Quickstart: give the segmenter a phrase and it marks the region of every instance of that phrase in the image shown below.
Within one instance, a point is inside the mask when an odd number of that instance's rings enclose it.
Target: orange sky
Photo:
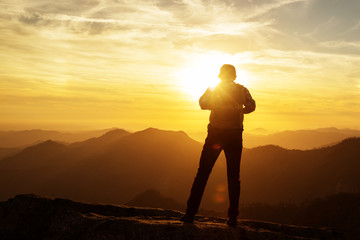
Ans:
[[[228,0],[126,1],[101,0],[61,1],[45,0],[21,1],[0,0],[0,130],[37,128],[67,130],[78,130],[117,127],[134,130],[150,127],[198,132],[206,129],[209,112],[200,110],[197,99],[206,88],[215,81],[220,66],[224,63],[234,64],[238,70],[238,82],[247,86],[257,103],[257,110],[245,118],[245,128],[249,130],[260,127],[274,131],[322,127],[359,128],[360,108],[360,22],[358,16],[360,4],[357,0],[339,1],[317,0],[262,0],[232,1]]]

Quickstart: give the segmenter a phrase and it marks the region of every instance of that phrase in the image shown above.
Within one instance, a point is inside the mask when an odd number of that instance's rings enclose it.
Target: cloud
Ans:
[[[320,43],[325,47],[334,48],[344,48],[348,47],[360,49],[360,41],[356,41],[354,42],[339,40],[341,41],[328,41]]]
[[[276,104],[277,96],[288,93],[281,103],[288,106],[277,110],[289,111],[299,98],[305,105],[299,111],[320,111],[328,103],[333,103],[333,98],[340,97],[344,106],[352,100],[342,97],[346,94],[356,99],[359,83],[358,68],[360,64],[359,23],[358,17],[359,3],[355,0],[336,1],[332,0],[258,0],[246,1],[224,0],[163,0],[141,1],[102,0],[56,1],[51,0],[19,1],[2,0],[0,12],[0,76],[7,81],[2,85],[4,99],[12,102],[11,108],[16,109],[16,98],[37,105],[43,99],[47,102],[59,102],[62,107],[71,106],[74,111],[88,99],[92,103],[98,101],[109,110],[114,103],[118,108],[144,109],[144,103],[150,115],[151,108],[171,109],[170,105],[162,104],[172,94],[179,97],[170,104],[175,104],[181,97],[172,74],[193,60],[194,56],[201,55],[205,60],[215,56],[230,56],[236,66],[247,72],[253,81],[252,89],[265,104]],[[314,91],[318,94],[312,99],[317,102],[313,107],[307,99]],[[79,99],[78,104],[72,104],[77,95]],[[335,105],[340,110],[343,105]]]
[[[28,12],[37,12],[41,14],[60,14],[77,15],[81,15],[99,6],[103,2],[100,0],[79,0],[75,1],[71,0],[56,1],[48,0],[40,0],[36,1],[19,1],[19,8],[23,8],[21,9]]]
[[[339,24],[352,22],[353,17],[343,17],[342,12],[351,8],[353,14],[357,6],[354,1],[348,1],[346,6],[341,6],[338,14],[333,15],[338,9],[339,1],[308,0],[290,0],[284,1],[274,0],[240,1],[207,1],[193,0],[153,1],[149,2],[135,1],[130,2],[106,0],[58,1],[40,0],[31,2],[22,1],[16,6],[12,7],[9,0],[6,11],[11,17],[1,24],[18,35],[26,35],[30,33],[41,42],[57,51],[56,46],[59,42],[53,43],[47,41],[57,39],[61,42],[68,41],[66,45],[69,49],[57,49],[67,51],[70,55],[107,55],[99,51],[97,41],[104,41],[105,46],[99,49],[108,54],[106,58],[114,57],[112,53],[127,56],[129,52],[141,52],[144,59],[151,58],[151,54],[158,52],[158,58],[162,58],[160,52],[193,51],[199,49],[221,51],[233,54],[246,51],[261,52],[262,49],[276,49],[283,52],[288,51],[290,56],[293,52],[314,52],[338,54],[347,53],[359,47],[357,41],[339,40],[319,40],[317,35],[326,36],[321,31],[332,31],[324,27],[339,18]],[[30,52],[41,48],[25,39],[18,39],[19,45],[23,44],[31,47]],[[3,44],[13,44],[6,39],[15,38],[7,31],[2,39]],[[358,19],[355,25],[349,26],[342,32],[357,31]],[[330,10],[326,14],[319,10],[324,7]],[[287,67],[292,62],[282,62]],[[272,51],[262,51],[268,54]],[[112,50],[116,45],[117,51]],[[158,45],[163,46],[159,50]],[[85,49],[89,50],[83,53]]]
[[[315,41],[321,42],[324,41],[336,41],[340,40],[349,41],[354,41],[359,40],[358,37],[360,34],[358,17],[356,17],[360,11],[360,3],[356,0],[337,1],[333,0],[308,0],[310,1],[295,2],[292,4],[283,5],[280,7],[272,10],[260,17],[263,19],[274,19],[274,28],[285,34],[300,37],[311,44]]]
[[[31,13],[23,13],[25,14],[21,14],[18,19],[22,22],[27,24],[34,25],[32,24],[36,24],[43,19],[41,17],[39,14],[35,13],[29,14]]]

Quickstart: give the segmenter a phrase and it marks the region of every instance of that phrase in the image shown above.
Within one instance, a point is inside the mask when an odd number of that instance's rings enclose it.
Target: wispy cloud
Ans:
[[[321,45],[326,47],[333,48],[343,48],[350,47],[358,49],[360,49],[360,41],[354,41],[356,42],[349,41],[345,41],[341,40],[339,41],[330,41],[322,42]]]

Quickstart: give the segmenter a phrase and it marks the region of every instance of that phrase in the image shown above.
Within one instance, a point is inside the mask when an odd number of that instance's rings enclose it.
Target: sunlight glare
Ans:
[[[212,54],[206,54],[199,56],[195,58],[186,66],[175,74],[181,88],[182,88],[183,92],[190,96],[190,98],[197,100],[206,90],[208,88],[214,88],[220,81],[218,76],[220,69],[223,64],[232,64],[236,67],[237,73],[237,78],[236,82],[246,85],[249,77],[246,71],[242,70],[235,64],[236,60],[232,55],[217,53]]]

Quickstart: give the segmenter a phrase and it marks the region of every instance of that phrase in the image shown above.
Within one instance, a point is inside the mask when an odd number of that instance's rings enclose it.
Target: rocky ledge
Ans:
[[[318,229],[307,227],[292,226],[259,221],[241,220],[236,228],[232,228],[224,224],[225,219],[199,216],[194,224],[185,224],[177,220],[183,214],[179,211],[145,208],[136,208],[123,206],[82,203],[64,199],[54,199],[44,198],[33,195],[19,195],[0,204],[0,236],[1,240],[24,239],[84,239],[88,240],[95,239],[110,239],[143,240],[183,239],[190,240],[195,239],[218,240],[237,239],[241,240],[304,239],[343,239],[342,234],[332,229]]]

